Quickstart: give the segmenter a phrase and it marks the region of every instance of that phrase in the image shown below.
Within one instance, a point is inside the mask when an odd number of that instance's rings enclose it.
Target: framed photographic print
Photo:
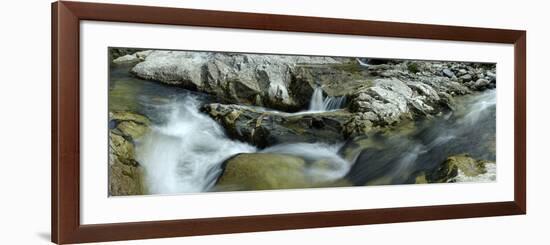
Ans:
[[[295,16],[60,1],[52,4],[52,240],[58,244],[260,231],[525,214],[525,123],[526,31]]]

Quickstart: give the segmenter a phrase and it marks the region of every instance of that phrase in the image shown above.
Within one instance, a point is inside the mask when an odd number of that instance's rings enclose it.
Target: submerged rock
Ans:
[[[143,181],[143,169],[135,158],[135,144],[149,129],[150,122],[146,117],[132,112],[109,112],[110,121],[109,136],[109,195],[113,196],[130,195],[138,195],[145,194],[146,190]]]
[[[217,191],[263,190],[278,189],[325,187],[352,186],[348,180],[338,178],[334,179],[328,178],[322,173],[330,170],[334,167],[329,159],[324,159],[313,161],[296,156],[278,153],[243,153],[235,156],[223,162],[224,170],[212,190]]]
[[[352,114],[344,110],[314,113],[297,113],[295,114],[272,111],[266,111],[259,108],[239,105],[228,105],[215,103],[203,106],[201,111],[204,111],[223,126],[230,137],[236,139],[247,142],[262,148],[273,145],[282,143],[305,142],[313,143],[318,142],[334,143],[343,141],[345,137],[344,133],[344,124],[351,119]]]
[[[224,163],[225,167],[223,173],[216,183],[214,190],[257,190],[276,189],[299,188],[304,188],[310,186],[307,180],[305,172],[306,167],[306,163],[303,159],[293,156],[279,154],[259,153],[252,153],[250,154],[240,154],[228,160]]]
[[[341,147],[338,153],[345,159],[350,162],[355,162],[356,159],[359,154],[364,150],[375,146],[375,144],[372,140],[371,141],[369,136],[364,135],[348,139],[345,144]]]

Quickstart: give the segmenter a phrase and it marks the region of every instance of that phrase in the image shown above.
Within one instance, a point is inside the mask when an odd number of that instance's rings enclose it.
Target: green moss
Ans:
[[[407,65],[407,70],[411,73],[415,74],[419,72],[420,71],[418,63],[414,62],[408,62]]]
[[[424,184],[428,183],[428,179],[427,181],[426,176],[425,174],[422,174],[418,175],[415,179],[415,184]]]
[[[486,173],[485,165],[486,161],[477,161],[466,154],[462,154],[462,155],[453,156],[448,158],[447,161],[451,163],[449,164],[454,164],[456,165],[458,169],[460,169],[462,173],[467,176],[477,176],[477,175]]]
[[[116,122],[115,128],[109,130],[109,195],[113,196],[130,195],[141,195],[146,193],[144,182],[144,171],[135,157],[135,147],[134,142],[139,138],[149,131],[150,122],[148,118],[138,114],[124,111],[109,112],[109,118]]]
[[[470,177],[475,176],[486,173],[485,164],[487,161],[480,160],[476,160],[472,158],[467,154],[462,154],[460,155],[450,156],[441,164],[437,168],[426,174],[426,180],[430,183],[443,183],[452,181],[458,175],[459,171],[465,175]]]
[[[114,110],[110,111],[109,116],[111,120],[124,121],[132,121],[142,125],[149,125],[150,121],[147,117],[137,113],[126,111],[117,111]]]
[[[115,161],[114,163],[109,165],[109,195],[113,196],[136,195],[142,195],[146,193],[145,186],[143,182],[143,169],[138,166],[131,166],[119,163]]]
[[[143,169],[135,159],[135,154],[134,145],[123,137],[110,131],[109,138],[109,195],[113,196],[132,195],[141,195],[146,193],[144,182],[143,184],[144,174]]]
[[[141,137],[147,132],[150,131],[148,127],[141,124],[139,124],[133,121],[123,121],[118,123],[117,129],[119,129],[124,135],[129,136],[133,139],[137,139]]]

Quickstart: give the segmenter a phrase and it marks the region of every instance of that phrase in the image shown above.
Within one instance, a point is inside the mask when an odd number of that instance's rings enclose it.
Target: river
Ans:
[[[260,149],[249,144],[228,138],[221,126],[207,115],[199,111],[201,104],[209,102],[216,102],[215,98],[199,93],[136,78],[130,75],[127,68],[111,68],[109,88],[109,110],[132,110],[147,116],[153,122],[152,131],[137,143],[136,158],[145,169],[147,188],[150,194],[206,192],[210,190],[222,172],[222,163],[235,154],[256,152],[279,153],[298,156],[312,161],[319,160],[327,160],[334,165],[321,172],[311,172],[316,178],[328,181],[345,177],[355,185],[394,184],[413,183],[412,174],[433,167],[451,155],[463,153],[469,153],[472,157],[495,161],[495,134],[496,92],[492,90],[480,94],[465,96],[457,99],[457,109],[451,113],[417,123],[415,128],[404,133],[398,132],[390,136],[370,135],[369,140],[373,141],[378,147],[364,151],[352,162],[345,161],[338,153],[345,142],[335,144],[309,143],[282,144]],[[300,113],[313,113],[329,109],[338,109],[345,102],[345,98],[324,98],[317,90],[312,99],[312,107],[310,111]],[[482,178],[494,180],[494,172]]]

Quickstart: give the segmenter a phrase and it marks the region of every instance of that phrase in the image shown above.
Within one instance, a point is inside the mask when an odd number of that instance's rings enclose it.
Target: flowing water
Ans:
[[[132,110],[145,115],[153,121],[152,131],[137,143],[136,158],[145,169],[147,188],[150,194],[188,193],[209,191],[216,181],[222,171],[222,162],[236,154],[257,152],[266,153],[275,153],[298,156],[309,162],[324,161],[331,165],[326,168],[308,168],[306,173],[320,181],[326,181],[335,180],[344,176],[352,165],[337,154],[341,144],[331,145],[320,143],[306,143],[284,144],[278,145],[261,150],[249,144],[228,138],[220,124],[198,109],[203,103],[214,102],[213,98],[197,93],[128,76],[127,69],[113,69],[111,73],[110,89],[109,94],[110,110]]]
[[[414,173],[429,170],[441,163],[449,156],[466,153],[477,159],[495,161],[496,109],[496,90],[490,90],[481,94],[466,96],[457,99],[457,108],[453,113],[418,123],[412,132],[404,133],[398,131],[394,134],[372,135],[369,140],[376,146],[361,153],[347,176],[355,185],[383,184],[405,184],[414,182]],[[495,180],[495,165],[488,164],[488,174],[479,177],[478,181]],[[465,181],[469,179],[459,175],[458,181]]]
[[[206,95],[139,79],[129,76],[127,68],[111,69],[111,77],[109,91],[109,110],[131,110],[145,115],[153,121],[152,131],[137,143],[137,159],[145,169],[149,194],[207,192],[215,183],[222,171],[222,162],[238,153],[276,153],[299,156],[309,162],[326,161],[330,163],[330,168],[317,169],[311,168],[309,174],[319,179],[329,181],[347,177],[354,185],[411,183],[411,173],[432,168],[452,154],[468,153],[477,159],[495,160],[495,136],[496,92],[491,91],[478,95],[466,96],[459,99],[457,110],[452,114],[420,122],[411,133],[388,135],[373,135],[369,138],[377,147],[365,150],[357,156],[355,162],[348,162],[337,153],[344,143],[331,145],[320,143],[301,143],[277,145],[261,150],[249,144],[228,138],[220,125],[208,116],[198,111],[201,104],[216,101]],[[343,108],[346,97],[324,97],[321,88],[315,88],[308,113],[313,113]],[[481,177],[488,180],[494,180],[494,165],[488,167],[489,173]]]
[[[200,192],[209,189],[215,182],[221,171],[220,165],[226,159],[236,154],[256,151],[255,147],[227,138],[222,127],[208,116],[198,111],[200,103],[194,96],[188,94],[182,98],[177,98],[165,105],[159,106],[158,110],[167,112],[169,116],[164,123],[154,126],[152,132],[146,136],[142,143],[137,149],[137,159],[146,169],[146,180],[149,184],[148,188],[151,193],[177,193]]]
[[[346,102],[346,96],[338,96],[336,97],[328,96],[324,99],[323,90],[318,85],[314,90],[314,91],[310,100],[309,111],[312,112],[319,112],[335,110],[343,108]]]
[[[312,162],[323,161],[330,165],[323,168],[316,168],[312,167],[307,169],[309,175],[318,179],[327,181],[339,179],[345,175],[349,170],[352,164],[344,159],[337,153],[342,144],[335,144],[333,145],[321,143],[294,143],[292,144],[282,144],[273,146],[260,151],[263,153],[278,153],[297,156],[300,157],[308,162]]]

